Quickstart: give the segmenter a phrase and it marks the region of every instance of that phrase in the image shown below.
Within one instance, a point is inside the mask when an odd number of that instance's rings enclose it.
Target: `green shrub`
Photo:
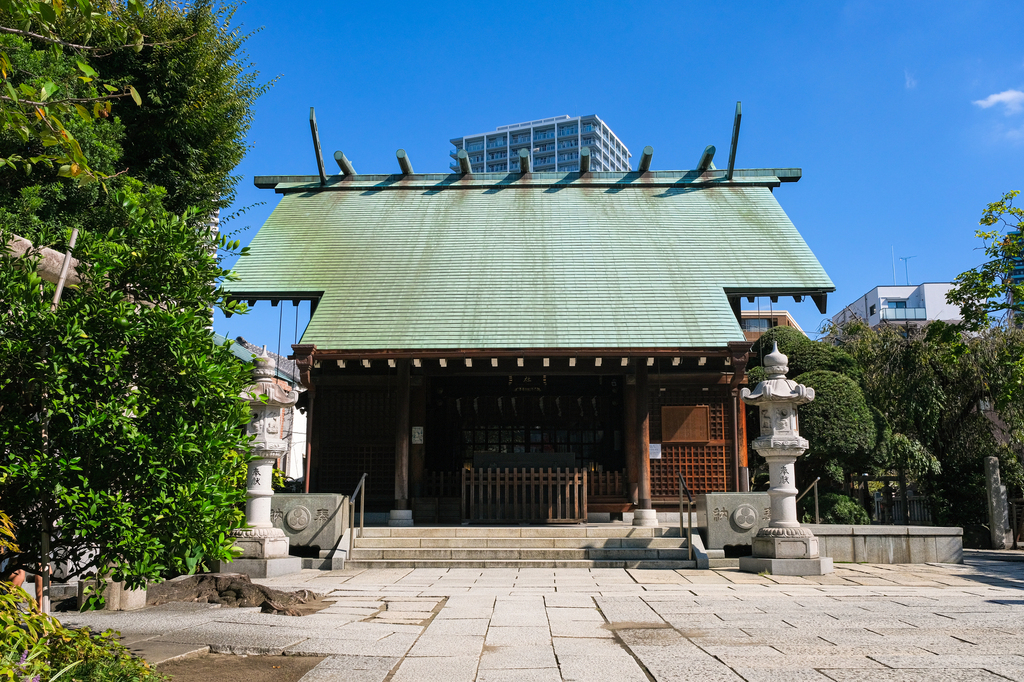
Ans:
[[[154,671],[144,660],[134,657],[126,648],[116,641],[114,632],[94,633],[87,628],[71,629],[63,627],[57,619],[40,612],[35,603],[24,590],[8,582],[0,581],[0,631],[4,647],[0,655],[0,681],[20,682],[31,680],[42,682],[115,682],[158,681],[167,679]]]
[[[818,370],[798,375],[794,380],[815,389],[815,400],[799,408],[799,434],[809,440],[809,448],[798,464],[799,487],[803,488],[819,475],[823,486],[841,486],[846,472],[867,470],[871,462],[870,456],[877,443],[877,432],[874,417],[858,384],[847,376],[829,371]]]
[[[819,496],[819,511],[822,524],[857,525],[869,525],[871,521],[867,511],[854,499],[842,494],[834,493],[824,493]],[[802,514],[802,523],[814,523],[814,504],[813,493],[810,493],[800,501],[800,510]]]

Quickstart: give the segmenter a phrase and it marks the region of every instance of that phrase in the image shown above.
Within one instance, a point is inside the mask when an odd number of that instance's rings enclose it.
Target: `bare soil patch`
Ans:
[[[296,682],[320,662],[324,657],[288,656],[238,656],[227,654],[206,654],[201,656],[162,663],[157,668],[157,672],[169,676],[173,682]]]

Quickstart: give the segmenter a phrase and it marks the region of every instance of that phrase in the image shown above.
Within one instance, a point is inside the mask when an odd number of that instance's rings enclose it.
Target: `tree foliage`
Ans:
[[[1024,209],[1012,204],[1020,192],[1016,190],[1007,193],[998,201],[987,205],[979,224],[992,229],[976,230],[976,236],[982,240],[986,261],[979,266],[958,275],[947,299],[960,307],[963,323],[957,327],[968,331],[977,332],[995,325],[1011,326],[1015,317],[1024,315],[1024,277],[1014,278],[1014,272],[1024,268]]]
[[[809,448],[801,458],[797,476],[803,487],[820,475],[827,486],[841,488],[847,472],[868,470],[872,465],[871,456],[877,447],[878,436],[874,418],[857,383],[847,376],[827,370],[816,370],[797,375],[794,380],[815,389],[815,400],[799,408],[800,433],[809,441]]]
[[[230,173],[244,151],[252,103],[261,91],[240,47],[245,38],[230,26],[231,11],[202,1],[186,6],[165,2],[79,0],[75,3],[0,0],[0,49],[12,67],[4,77],[37,84],[53,82],[56,91],[101,101],[101,109],[49,99],[27,134],[15,129],[28,103],[0,98],[0,157],[25,159],[0,168],[0,451],[0,499],[17,526],[19,550],[14,563],[29,566],[40,560],[42,531],[50,535],[53,560],[71,562],[72,574],[95,571],[135,585],[159,576],[190,571],[231,556],[230,530],[244,522],[238,507],[244,496],[233,479],[248,457],[247,438],[240,427],[248,420],[247,404],[239,398],[251,375],[226,348],[214,347],[209,328],[213,308],[242,313],[246,307],[223,300],[218,283],[228,275],[219,262],[239,246],[210,230],[210,213],[231,198],[236,179]],[[83,282],[65,289],[59,307],[50,310],[55,287],[39,278],[35,255],[13,260],[6,247],[13,234],[65,251],[72,227],[81,230],[75,252]],[[68,133],[61,144],[46,146],[46,121],[56,117]],[[63,158],[81,161],[77,173],[40,172]],[[140,106],[107,105],[114,93],[139,94]]]
[[[926,331],[902,331],[884,326],[875,331],[861,323],[849,326],[838,334],[839,343],[856,359],[862,370],[862,385],[868,401],[883,416],[889,433],[876,459],[881,468],[903,472],[919,482],[932,499],[939,522],[956,525],[985,523],[983,459],[988,456],[1000,457],[1004,480],[1018,488],[1024,480],[1019,451],[1024,438],[1024,405],[1012,402],[998,408],[992,396],[1006,392],[1005,384],[1017,382],[1013,359],[1024,355],[1024,331],[995,328],[969,337],[949,339]]]
[[[0,342],[0,440],[5,445],[0,466],[0,497],[19,528],[17,563],[30,564],[40,553],[40,532],[49,531],[54,560],[69,560],[78,572],[95,569],[135,583],[169,573],[192,571],[206,561],[230,557],[229,530],[243,522],[236,507],[243,493],[221,482],[246,454],[247,405],[237,397],[251,379],[227,348],[213,347],[208,328],[210,309],[222,301],[213,281],[224,275],[215,257],[215,236],[190,224],[189,217],[166,213],[154,192],[147,196],[115,195],[122,210],[107,234],[84,233],[81,251],[86,282],[68,290],[57,309],[49,309],[54,286],[41,282],[29,257],[0,270],[0,316],[5,320]],[[0,228],[0,241],[10,235]]]

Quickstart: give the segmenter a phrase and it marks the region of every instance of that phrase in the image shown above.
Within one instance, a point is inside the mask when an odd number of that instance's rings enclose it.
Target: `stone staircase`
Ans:
[[[696,568],[696,562],[689,560],[685,539],[676,527],[635,527],[615,523],[566,526],[498,526],[366,527],[363,536],[356,539],[351,557],[346,562],[346,567],[363,568]]]

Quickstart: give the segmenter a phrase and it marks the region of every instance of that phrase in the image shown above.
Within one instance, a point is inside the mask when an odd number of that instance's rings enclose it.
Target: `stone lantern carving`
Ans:
[[[743,388],[740,395],[743,402],[759,407],[760,436],[753,441],[753,447],[768,461],[770,480],[769,490],[771,519],[769,526],[761,528],[752,541],[752,556],[740,558],[740,570],[785,575],[819,575],[833,572],[832,559],[819,556],[818,539],[797,521],[795,461],[808,448],[808,441],[799,435],[797,407],[815,400],[814,390],[786,378],[789,358],[778,350],[777,343],[770,354],[764,358],[764,368],[768,376],[752,390]]]
[[[284,410],[294,407],[299,396],[298,390],[287,391],[275,382],[276,361],[264,353],[255,359],[256,368],[252,371],[255,382],[243,396],[248,398],[252,417],[247,429],[249,434],[255,437],[251,447],[254,458],[248,464],[247,478],[246,527],[232,531],[236,546],[244,552],[240,557],[221,569],[244,573],[252,577],[271,577],[301,571],[301,557],[289,557],[289,541],[282,529],[274,527],[271,519],[272,475],[276,460],[286,455],[289,446],[283,437]]]

